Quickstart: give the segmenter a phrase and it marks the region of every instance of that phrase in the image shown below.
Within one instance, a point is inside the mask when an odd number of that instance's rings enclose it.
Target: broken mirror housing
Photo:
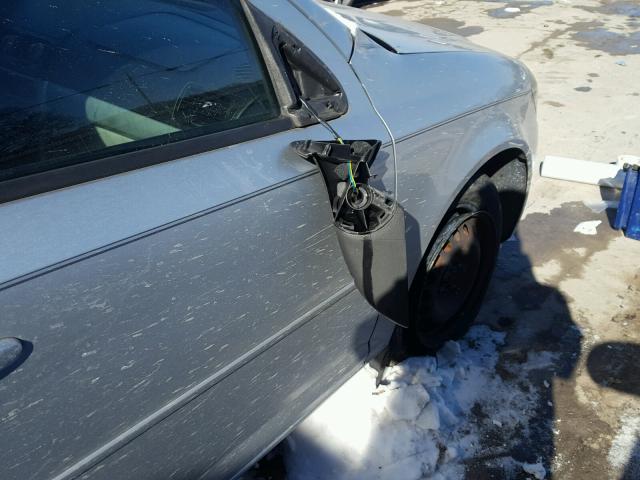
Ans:
[[[321,171],[331,206],[335,229],[343,256],[358,290],[375,309],[399,325],[405,327],[409,326],[409,305],[404,211],[394,198],[370,185],[371,169],[382,143],[377,140],[353,140],[319,141],[306,140],[292,143],[292,147],[299,156],[316,164]]]

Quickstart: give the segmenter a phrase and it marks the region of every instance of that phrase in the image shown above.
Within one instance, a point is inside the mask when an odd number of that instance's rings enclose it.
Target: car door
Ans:
[[[376,315],[355,290],[334,235],[326,192],[315,167],[295,155],[288,145],[295,140],[332,138],[321,125],[296,126],[288,116],[279,91],[287,79],[265,64],[266,46],[257,46],[255,26],[247,20],[247,9],[230,0],[51,3],[31,0],[3,3],[0,45],[3,83],[0,176],[0,370],[0,479],[78,478],[165,478],[224,477],[240,469],[285,431],[365,358]],[[390,140],[343,56],[314,25],[287,1],[253,2],[256,7],[300,41],[339,82],[349,110],[330,123],[345,137]]]

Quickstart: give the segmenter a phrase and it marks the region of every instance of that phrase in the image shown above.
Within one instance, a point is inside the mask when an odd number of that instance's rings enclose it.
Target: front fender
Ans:
[[[460,117],[417,134],[403,138],[396,144],[398,157],[398,199],[406,210],[408,278],[410,283],[416,270],[441,222],[456,199],[487,162],[501,152],[510,149],[516,149],[524,153],[527,159],[528,183],[531,179],[532,165],[537,139],[536,114],[532,96],[526,94]]]

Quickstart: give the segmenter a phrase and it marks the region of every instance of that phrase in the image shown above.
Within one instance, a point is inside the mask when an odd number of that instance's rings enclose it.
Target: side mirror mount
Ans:
[[[369,182],[372,176],[370,167],[375,160],[382,143],[377,140],[343,140],[338,137],[337,141],[314,141],[310,140],[295,142],[291,145],[299,156],[318,165],[323,177],[332,210],[335,229],[344,259],[353,278],[356,288],[375,309],[400,326],[409,327],[409,306],[404,211],[397,201],[386,193],[371,186]]]

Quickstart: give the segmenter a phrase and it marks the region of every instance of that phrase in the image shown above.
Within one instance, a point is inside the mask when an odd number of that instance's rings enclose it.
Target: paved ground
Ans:
[[[468,465],[468,479],[508,478],[502,459],[512,457],[523,462],[540,458],[550,472],[548,479],[640,479],[640,243],[622,237],[608,226],[612,211],[597,213],[584,205],[611,194],[595,188],[536,177],[526,212],[515,241],[504,244],[497,273],[479,320],[509,332],[498,373],[526,390],[532,385],[543,392],[536,413],[527,412],[534,435],[527,439],[516,435],[502,439],[499,431],[487,435],[482,455]],[[532,70],[539,83],[540,158],[550,154],[606,162],[613,161],[620,154],[640,154],[640,2],[571,0],[520,2],[395,0],[366,7],[375,11],[403,17],[467,36],[474,42],[523,60]],[[577,223],[588,220],[603,220],[594,237],[572,232]],[[531,352],[550,352],[551,362],[537,369],[530,365]],[[505,7],[520,7],[520,12],[508,13]],[[527,372],[527,382],[518,380],[523,371]],[[514,377],[514,365],[522,365]]]
[[[597,188],[539,178],[537,173],[526,211],[515,239],[503,245],[497,272],[479,320],[508,333],[497,372],[515,388],[537,390],[539,401],[535,411],[522,412],[531,435],[518,435],[518,428],[488,430],[479,455],[467,464],[467,479],[533,478],[522,471],[508,470],[507,463],[543,461],[549,478],[568,480],[640,479],[640,243],[625,238],[610,228],[611,211],[594,212],[588,205],[612,194]],[[417,21],[469,37],[472,41],[523,60],[531,69],[539,81],[540,159],[549,154],[606,162],[614,161],[619,154],[640,154],[640,1],[543,0],[519,1],[393,0],[369,5],[364,8]],[[590,236],[572,232],[578,222],[601,219],[596,235]],[[485,422],[483,404],[474,409],[475,422]],[[505,12],[506,7],[521,9],[516,12]]]
[[[636,0],[612,1],[574,0],[492,1],[436,0],[391,0],[364,7],[377,12],[398,16],[463,35],[476,43],[520,59],[530,67],[539,82],[540,100],[539,118],[541,143],[540,155],[553,154],[606,162],[618,153],[640,151],[640,3]],[[505,8],[519,8],[521,12],[507,13]]]

